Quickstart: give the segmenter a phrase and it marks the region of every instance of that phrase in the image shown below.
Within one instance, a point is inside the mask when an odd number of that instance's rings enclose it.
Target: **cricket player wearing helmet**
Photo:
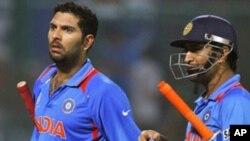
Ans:
[[[248,91],[244,88],[240,82],[240,75],[236,73],[238,56],[238,46],[236,33],[231,23],[224,18],[213,15],[201,15],[191,20],[184,28],[181,38],[170,43],[171,46],[183,49],[183,52],[170,55],[170,68],[176,80],[187,78],[193,82],[204,86],[205,90],[195,102],[196,106],[194,112],[205,124],[210,129],[217,134],[214,139],[218,141],[226,141],[230,140],[230,136],[229,131],[230,125],[237,124],[250,124],[250,108],[246,108],[250,106],[250,96]],[[146,130],[141,132],[139,139],[141,141],[145,141],[150,138],[159,141],[168,140],[160,136],[158,132],[151,130]],[[202,139],[194,127],[189,123],[188,123],[185,140],[188,141],[201,141]]]

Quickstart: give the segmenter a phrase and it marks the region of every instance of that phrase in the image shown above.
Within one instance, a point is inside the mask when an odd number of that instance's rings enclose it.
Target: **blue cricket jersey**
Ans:
[[[68,81],[62,85],[51,94],[50,93],[50,81],[57,71],[57,68],[54,64],[47,67],[35,82],[33,92],[33,96],[35,103],[35,119],[36,123],[32,135],[31,141],[137,141],[140,131],[133,118],[130,104],[127,97],[122,89],[103,74],[97,71],[92,65],[89,59],[88,59],[84,66]]]
[[[219,133],[214,140],[219,141],[229,141],[230,139],[229,129],[230,125],[235,124],[250,124],[250,95],[248,91],[241,86],[240,81],[240,75],[236,74],[217,89],[214,93],[210,95],[208,99],[203,98],[202,96],[198,98],[195,102],[196,106],[194,110],[195,114],[204,122],[206,126],[210,128],[214,133]],[[189,122],[187,128],[185,141],[200,141],[202,140],[192,125]]]

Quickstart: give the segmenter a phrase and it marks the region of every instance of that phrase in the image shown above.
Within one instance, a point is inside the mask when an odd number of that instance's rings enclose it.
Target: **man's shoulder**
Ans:
[[[86,89],[93,89],[91,90],[95,89],[96,91],[100,93],[109,91],[111,93],[115,91],[117,92],[119,91],[123,91],[120,86],[107,76],[104,74],[100,72],[98,73],[94,76],[93,77],[89,82],[89,83]]]
[[[250,94],[249,93],[245,88],[241,87],[235,87],[237,88],[230,89],[227,93],[225,97],[226,98],[230,99],[241,98],[250,98]]]
[[[250,96],[249,92],[245,89],[241,87],[236,87],[238,88],[234,88],[227,92],[224,97],[222,101],[221,100],[222,104],[232,105],[236,104],[240,105],[244,105],[246,104],[250,106]]]

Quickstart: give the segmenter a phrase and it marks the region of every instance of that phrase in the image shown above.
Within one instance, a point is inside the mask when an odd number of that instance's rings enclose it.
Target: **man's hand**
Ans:
[[[153,130],[144,130],[144,132],[143,130],[138,138],[138,141],[167,141],[166,137],[165,137],[159,133]]]

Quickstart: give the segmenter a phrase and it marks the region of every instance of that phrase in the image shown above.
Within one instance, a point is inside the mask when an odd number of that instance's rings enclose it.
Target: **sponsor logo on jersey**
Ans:
[[[131,110],[130,109],[128,110],[125,111],[124,109],[122,112],[123,116],[127,116]]]
[[[62,108],[62,110],[65,114],[69,114],[73,112],[75,107],[75,103],[74,99],[70,98],[69,98],[65,100],[64,100]]]
[[[229,128],[224,130],[223,131],[223,139],[226,140],[230,138],[230,132]]]

